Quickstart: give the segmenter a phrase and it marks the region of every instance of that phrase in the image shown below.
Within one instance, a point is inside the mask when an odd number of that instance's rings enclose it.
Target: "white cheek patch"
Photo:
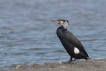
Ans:
[[[75,54],[79,54],[80,52],[78,48],[74,47],[74,52]]]
[[[63,25],[64,29],[67,29],[68,25],[67,21],[66,23],[65,21]]]

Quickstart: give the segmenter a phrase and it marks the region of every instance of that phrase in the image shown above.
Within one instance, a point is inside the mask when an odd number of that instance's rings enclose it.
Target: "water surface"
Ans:
[[[47,62],[54,62],[67,61],[69,60],[69,56],[64,49],[56,35],[56,29],[60,26],[54,23],[51,23],[51,20],[61,19],[65,19],[69,20],[69,24],[68,30],[71,32],[81,41],[85,48],[91,58],[106,58],[106,11],[106,0],[60,0],[43,0],[27,0],[29,1],[23,0],[0,0],[0,68],[6,68],[12,65],[17,64],[21,64],[26,63],[30,65],[31,65],[35,63],[39,63],[41,64]]]

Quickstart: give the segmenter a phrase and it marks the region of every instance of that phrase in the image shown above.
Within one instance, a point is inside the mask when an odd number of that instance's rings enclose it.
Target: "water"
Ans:
[[[51,20],[62,19],[68,19],[70,24],[68,28],[69,32],[70,31],[81,41],[85,48],[91,58],[106,58],[106,11],[106,0],[59,0],[26,0],[0,0],[0,68],[6,68],[12,65],[17,64],[21,64],[25,63],[31,65],[35,63],[39,63],[41,64],[47,62],[54,62],[67,61],[69,60],[69,56],[64,49],[56,35],[56,29],[60,26],[54,23],[51,23]]]

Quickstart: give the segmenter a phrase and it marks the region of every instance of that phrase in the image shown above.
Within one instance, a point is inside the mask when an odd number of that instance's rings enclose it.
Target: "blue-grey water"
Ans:
[[[41,64],[47,62],[54,62],[67,61],[69,60],[69,56],[64,49],[56,35],[56,30],[59,25],[55,23],[52,23],[51,20],[64,19],[70,20],[69,21],[69,25],[68,30],[71,32],[81,41],[85,48],[91,58],[106,58],[106,0],[0,0],[0,68],[6,68],[12,65],[17,64],[21,64],[25,63],[29,65],[31,65],[35,63],[39,63]]]

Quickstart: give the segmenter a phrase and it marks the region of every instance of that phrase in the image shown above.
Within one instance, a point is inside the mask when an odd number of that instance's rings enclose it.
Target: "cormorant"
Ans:
[[[90,59],[88,55],[80,41],[70,32],[67,30],[67,28],[69,24],[68,25],[68,20],[63,20],[59,19],[61,20],[55,20],[51,22],[55,22],[61,25],[62,26],[58,27],[56,32],[58,37],[60,40],[62,44],[66,50],[67,52],[70,56],[70,60],[68,62],[70,63],[74,57],[74,60],[79,59],[86,59],[84,60]]]

